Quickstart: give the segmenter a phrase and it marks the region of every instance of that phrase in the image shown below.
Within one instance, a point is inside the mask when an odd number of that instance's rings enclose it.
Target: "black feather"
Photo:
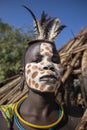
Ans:
[[[38,33],[39,33],[38,25],[37,20],[34,14],[27,6],[23,5],[22,6],[29,11],[34,19],[35,22],[37,27]]]
[[[63,25],[59,26],[58,30],[55,31],[59,33],[58,34],[66,27],[68,27],[66,25]]]

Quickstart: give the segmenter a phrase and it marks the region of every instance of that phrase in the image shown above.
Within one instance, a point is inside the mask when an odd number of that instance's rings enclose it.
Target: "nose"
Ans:
[[[44,66],[43,68],[44,70],[48,70],[55,71],[55,68],[54,67],[49,65],[50,66]]]

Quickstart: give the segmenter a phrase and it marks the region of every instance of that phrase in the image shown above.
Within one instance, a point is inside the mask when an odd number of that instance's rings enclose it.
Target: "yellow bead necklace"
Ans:
[[[53,127],[60,123],[60,122],[62,119],[64,115],[64,110],[62,106],[62,105],[59,104],[59,102],[57,102],[58,109],[59,115],[57,121],[54,122],[54,123],[47,125],[39,125],[33,124],[29,122],[28,122],[22,118],[18,112],[19,105],[24,101],[25,98],[26,100],[27,96],[24,96],[23,98],[16,103],[15,109],[15,113],[20,121],[30,127],[41,129],[48,129]]]

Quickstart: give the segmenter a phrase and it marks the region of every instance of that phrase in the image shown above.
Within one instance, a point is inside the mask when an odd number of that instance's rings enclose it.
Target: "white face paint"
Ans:
[[[25,67],[25,74],[27,83],[30,88],[43,92],[54,92],[57,88],[60,82],[61,78],[61,73],[62,69],[60,64],[54,63],[52,60],[53,52],[53,48],[51,44],[43,43],[40,46],[40,54],[42,55],[42,59],[41,61],[37,63],[35,62],[27,63]]]

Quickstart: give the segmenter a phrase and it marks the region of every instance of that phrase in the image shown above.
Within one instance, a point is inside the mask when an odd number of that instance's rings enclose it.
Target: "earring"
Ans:
[[[20,68],[19,72],[20,71],[21,78],[20,87],[20,91],[23,91],[25,83],[25,78],[23,70],[23,68]]]

